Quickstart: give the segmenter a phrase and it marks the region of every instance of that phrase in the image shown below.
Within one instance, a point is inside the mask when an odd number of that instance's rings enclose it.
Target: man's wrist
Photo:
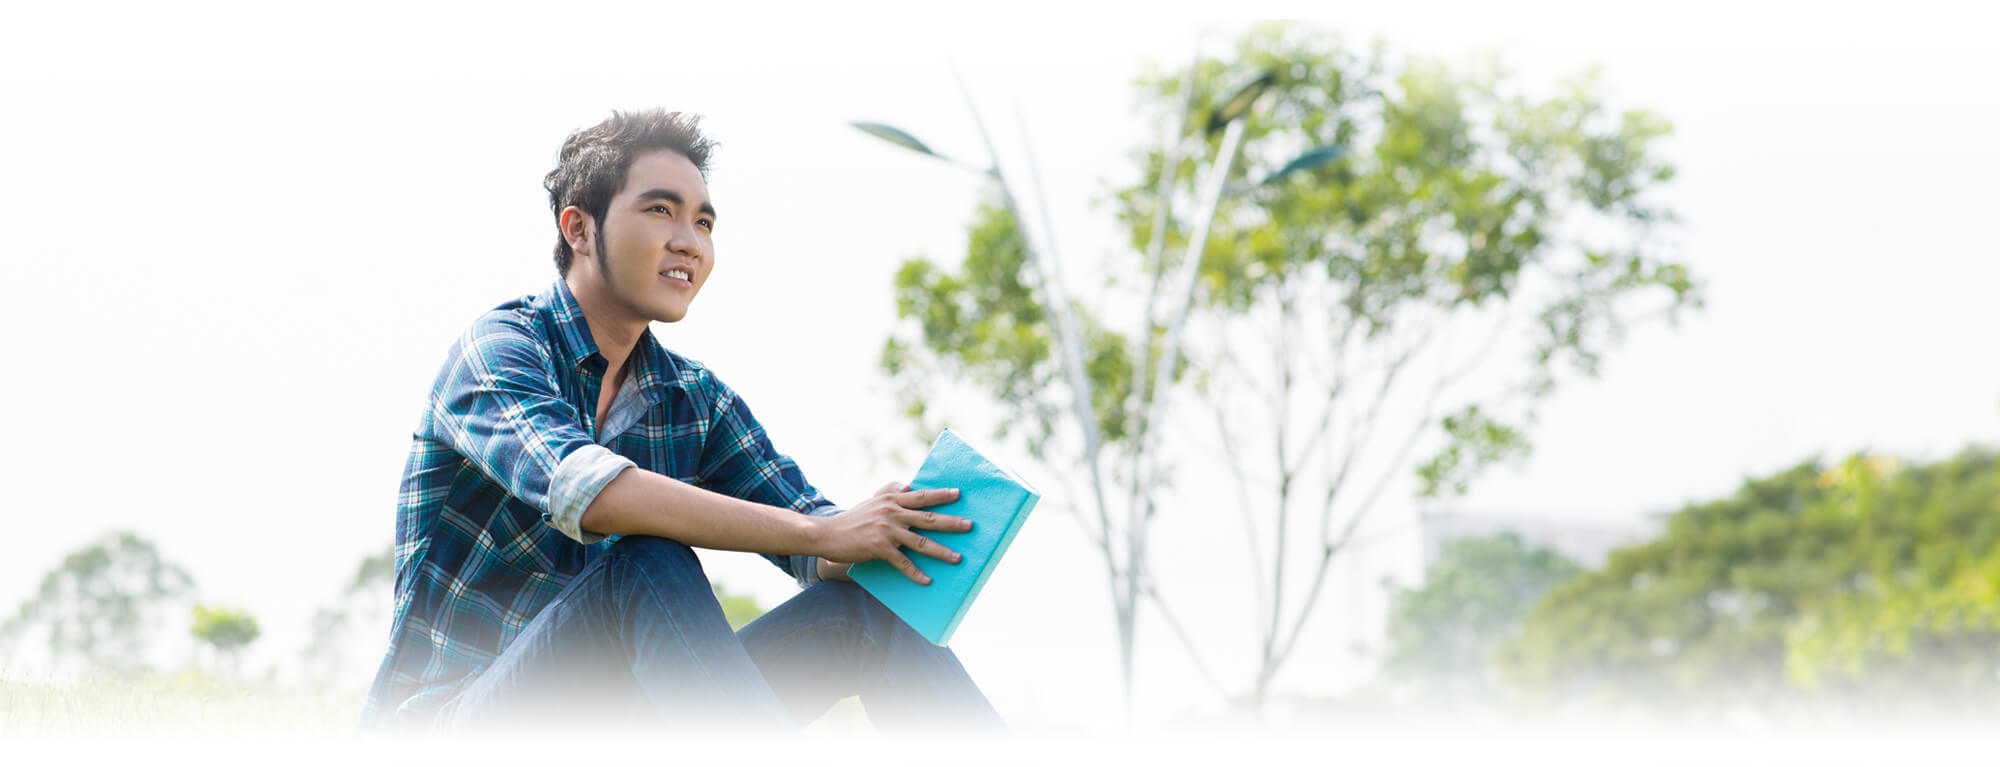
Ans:
[[[807,514],[797,516],[801,523],[801,542],[800,553],[817,557],[821,555],[826,546],[828,537],[826,526],[824,522],[825,518]]]

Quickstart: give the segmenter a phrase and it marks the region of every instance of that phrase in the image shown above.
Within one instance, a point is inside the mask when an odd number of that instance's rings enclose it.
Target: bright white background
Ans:
[[[717,268],[686,322],[655,328],[667,345],[708,363],[753,405],[777,442],[832,499],[846,503],[914,468],[886,454],[917,455],[873,365],[894,317],[889,279],[903,257],[958,258],[979,180],[854,132],[847,120],[887,121],[973,163],[987,159],[945,63],[955,60],[1014,153],[1014,103],[1027,114],[1065,255],[1091,262],[1119,247],[1096,200],[1131,175],[1129,152],[1156,139],[1134,116],[1129,84],[1145,58],[1180,67],[1201,40],[1216,54],[1241,26],[1135,5],[1083,12],[1071,4],[998,4],[987,15],[945,17],[925,3],[831,11],[776,8],[720,16],[705,4],[653,3],[566,10],[477,6],[367,7],[9,5],[0,28],[0,231],[5,233],[0,501],[14,544],[0,561],[0,609],[10,610],[65,553],[114,528],[136,529],[193,572],[204,600],[247,606],[266,630],[245,664],[252,669],[295,662],[312,609],[335,598],[361,557],[387,545],[406,440],[442,351],[478,311],[549,283],[552,228],[540,182],[563,136],[620,108],[659,106],[703,113],[721,146],[710,182],[722,219]],[[1708,288],[1709,308],[1676,329],[1645,329],[1608,359],[1602,379],[1568,386],[1547,408],[1530,461],[1490,476],[1454,508],[1628,517],[1726,493],[1742,480],[1814,456],[1869,449],[1928,460],[2000,433],[2000,359],[1988,338],[2000,322],[2000,249],[1993,243],[2000,60],[1977,4],[1507,3],[1310,5],[1353,44],[1381,37],[1396,51],[1462,59],[1494,47],[1531,83],[1601,63],[1615,106],[1659,110],[1677,125],[1665,148],[1683,171],[1668,193],[1684,220],[1672,242]],[[1102,577],[1058,499],[1048,499],[954,644],[1005,715],[1042,731],[1088,727],[1116,705],[1115,659]],[[1197,632],[1226,677],[1246,679],[1252,635],[1229,605],[1244,590],[1237,550],[1212,551],[1202,499],[1223,497],[1219,478],[1184,476],[1190,509],[1163,526],[1160,544],[1190,604],[1213,606]],[[1350,568],[1282,689],[1329,694],[1366,671],[1343,648],[1369,634],[1376,576],[1411,571],[1414,546],[1384,546]],[[1142,640],[1140,714],[1148,722],[1214,704],[1156,624]],[[747,554],[705,557],[717,579],[772,605],[792,591],[783,574]]]

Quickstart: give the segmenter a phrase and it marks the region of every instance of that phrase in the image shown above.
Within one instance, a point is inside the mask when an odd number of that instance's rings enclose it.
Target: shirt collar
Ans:
[[[561,343],[561,357],[572,371],[588,370],[602,377],[606,363],[592,335],[582,310],[564,279],[559,277],[544,296],[544,307]],[[664,395],[664,389],[679,382],[678,372],[670,357],[656,339],[648,326],[638,339],[637,352],[633,360],[640,389],[651,403],[657,403]]]

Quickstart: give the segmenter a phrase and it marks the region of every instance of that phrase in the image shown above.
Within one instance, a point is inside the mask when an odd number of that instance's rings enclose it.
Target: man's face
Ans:
[[[636,156],[627,172],[623,188],[611,200],[601,224],[601,236],[585,277],[600,280],[601,295],[623,311],[648,321],[675,322],[685,317],[690,305],[714,265],[713,234],[716,217],[705,182],[694,164],[678,151],[662,150]]]

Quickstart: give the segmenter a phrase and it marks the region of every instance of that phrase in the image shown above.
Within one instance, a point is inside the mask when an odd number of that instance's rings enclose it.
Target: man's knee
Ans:
[[[675,540],[653,536],[632,535],[622,538],[607,551],[605,556],[624,560],[654,576],[676,577],[687,575],[699,575],[706,580],[698,558],[693,549]]]
[[[871,635],[885,639],[888,633],[900,631],[914,633],[901,618],[864,588],[855,583],[844,581],[824,581],[820,587],[831,591],[832,603],[852,620],[869,627]]]
[[[849,612],[869,609],[869,604],[880,605],[867,591],[856,583],[845,581],[825,580],[817,587],[828,591],[830,601],[840,609]]]
[[[705,625],[711,622],[724,633],[731,631],[714,593],[712,585],[692,548],[674,540],[651,536],[626,536],[604,554],[607,583],[620,597],[626,608],[682,622],[685,631],[690,620]]]

